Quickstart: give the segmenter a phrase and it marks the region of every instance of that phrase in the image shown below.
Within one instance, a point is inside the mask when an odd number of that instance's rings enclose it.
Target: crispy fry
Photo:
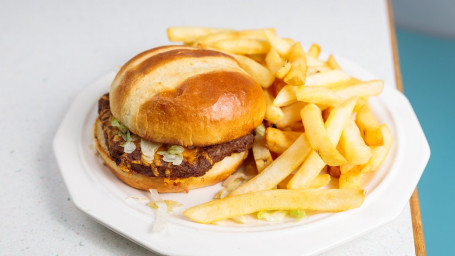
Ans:
[[[279,70],[284,66],[285,62],[285,61],[279,54],[275,48],[270,48],[270,49],[266,56],[265,60],[267,67],[270,71],[272,74],[276,74],[278,70]]]
[[[266,68],[252,59],[242,55],[237,55],[233,54],[233,55],[239,63],[240,66],[258,82],[263,88],[267,88],[273,83],[274,79],[274,77],[267,68]]]
[[[301,120],[300,111],[306,104],[306,103],[301,102],[297,102],[295,103],[290,105],[282,108],[283,114],[283,118],[275,122],[276,126],[279,128],[284,128],[289,126],[295,123],[296,122]]]
[[[258,134],[256,134],[252,149],[254,158],[256,163],[256,165],[258,172],[260,172],[268,166],[273,160],[271,154],[269,150],[266,146],[266,140],[265,136]]]
[[[341,68],[337,62],[332,54],[328,57],[327,63],[328,65],[331,69],[336,69],[341,70]]]
[[[335,147],[331,142],[323,123],[321,111],[316,105],[312,104],[308,104],[302,109],[301,114],[302,120],[305,128],[306,134],[310,143],[312,148],[316,151],[327,164],[335,166],[344,164],[348,161],[339,153]]]
[[[292,145],[260,173],[252,179],[242,185],[231,193],[231,195],[236,195],[258,191],[268,190],[273,188],[280,182],[288,176],[295,168],[301,164],[310,151],[311,149],[305,135],[303,133]]]
[[[302,133],[300,132],[286,131],[282,131],[278,129],[270,127],[266,129],[265,138],[265,144],[268,149],[278,154],[281,154],[291,146],[295,141]]]
[[[270,31],[265,31],[265,33],[271,46],[277,50],[280,55],[284,57],[287,56],[288,53],[293,43],[290,41],[279,37],[274,33]]]
[[[291,67],[289,71],[284,78],[285,82],[292,85],[304,85],[305,81],[307,69],[306,56],[301,44],[297,41],[290,49],[288,58],[291,63]]]
[[[316,152],[313,150],[304,162],[299,168],[296,172],[294,176],[287,185],[287,189],[308,188],[313,180],[317,177],[326,164]]]
[[[281,107],[289,105],[296,102],[297,100],[296,96],[296,92],[297,86],[290,85],[286,85],[281,89],[275,98],[273,102],[274,105],[277,106]]]
[[[176,42],[191,43],[205,36],[216,33],[225,32],[230,31],[226,29],[213,28],[199,27],[169,27],[167,30],[168,39],[171,41]]]
[[[382,163],[386,158],[391,148],[393,141],[392,133],[391,132],[389,128],[386,124],[384,124],[380,126],[380,130],[381,130],[384,142],[382,146],[380,146],[372,147],[372,156],[368,162],[362,169],[361,172],[364,173],[375,171],[377,170]]]
[[[328,168],[328,172],[330,176],[336,177],[340,177],[341,173],[340,167],[338,166],[329,166]]]
[[[271,122],[275,122],[284,118],[284,114],[281,108],[273,105],[273,97],[267,90],[263,90],[266,101],[267,108],[266,109],[266,113],[264,119],[269,121]]]
[[[336,91],[339,96],[343,99],[347,99],[352,97],[371,96],[375,96],[379,95],[382,91],[384,87],[384,82],[380,80],[373,80],[371,81],[361,82],[357,84],[341,89]]]
[[[351,115],[357,99],[353,98],[346,101],[342,104],[336,107],[331,110],[326,122],[325,125],[326,130],[332,144],[337,145],[344,127],[347,120]]]
[[[311,56],[315,58],[318,58],[320,54],[321,50],[320,46],[317,44],[312,44],[308,51],[307,55]]]
[[[221,40],[215,42],[211,45],[213,48],[231,52],[237,54],[263,54],[267,53],[270,47],[269,43],[266,41],[248,38],[235,38],[231,39],[227,39]]]
[[[350,76],[340,70],[331,70],[331,71],[320,73],[314,74],[310,76],[306,77],[306,80],[305,85],[310,86],[325,86],[336,83],[341,82],[348,81],[350,78]]]
[[[328,189],[312,189],[290,190],[278,189],[276,190],[264,191],[233,196],[208,202],[185,210],[183,214],[194,221],[201,223],[209,223],[255,212],[269,210],[283,210],[300,209],[322,211],[336,212],[360,207],[364,200],[365,194],[363,190]]]
[[[331,179],[330,175],[328,174],[320,174],[314,178],[308,185],[307,187],[301,187],[298,189],[308,188],[312,188],[312,189],[316,188],[320,188],[325,186],[328,185]],[[280,189],[285,189],[289,188],[287,186],[288,182],[292,179],[294,175],[292,174],[291,174],[285,179],[276,186]]]
[[[349,117],[346,121],[340,140],[340,144],[345,156],[349,163],[355,165],[359,165],[364,164],[368,162],[372,155],[371,149],[366,145],[355,122],[351,119]]]
[[[336,106],[342,103],[343,99],[334,91],[328,88],[319,86],[297,86],[295,92],[297,100],[305,102],[313,103],[318,104],[323,104],[331,106]]]
[[[284,64],[276,73],[276,77],[280,79],[284,79],[287,74],[288,74],[291,69],[291,67],[292,67],[290,62],[286,60],[284,63]]]
[[[362,134],[367,145],[372,146],[379,146],[384,143],[382,133],[378,122],[371,111],[368,104],[364,104],[359,110],[357,114],[356,120],[356,124],[357,124]]]
[[[351,172],[341,174],[339,180],[339,185],[340,189],[357,189],[361,188],[361,184],[362,180],[364,174],[358,171],[349,171]]]

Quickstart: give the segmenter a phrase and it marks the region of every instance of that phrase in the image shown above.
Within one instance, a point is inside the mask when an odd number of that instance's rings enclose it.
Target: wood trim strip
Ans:
[[[413,193],[410,200],[411,215],[413,230],[415,250],[415,256],[426,256],[426,250],[424,238],[420,207],[417,188],[416,188]],[[393,11],[392,7],[391,0],[387,0],[389,19],[389,24],[391,36],[391,42],[393,51],[393,55],[395,74],[396,85],[399,90],[403,92],[403,87],[399,61],[398,49],[395,29],[393,15]]]

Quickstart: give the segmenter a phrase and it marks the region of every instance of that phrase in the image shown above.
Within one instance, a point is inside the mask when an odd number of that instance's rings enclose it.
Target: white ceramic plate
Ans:
[[[83,211],[111,229],[151,250],[163,254],[178,255],[308,255],[321,252],[352,239],[392,220],[399,215],[409,199],[429,159],[430,150],[420,125],[411,106],[402,93],[388,86],[380,96],[371,100],[372,109],[380,121],[389,124],[395,139],[392,149],[387,159],[380,169],[365,180],[366,200],[360,208],[340,213],[320,214],[311,215],[298,222],[288,220],[282,223],[272,223],[260,221],[249,218],[247,224],[237,224],[226,220],[220,225],[207,225],[191,222],[181,214],[184,209],[194,205],[209,201],[220,188],[220,184],[184,193],[164,194],[162,197],[183,203],[183,207],[173,213],[169,218],[167,229],[161,233],[152,233],[151,229],[154,219],[154,211],[145,205],[144,201],[136,198],[147,198],[147,193],[129,187],[118,180],[100,161],[91,150],[93,124],[97,114],[97,101],[101,95],[107,92],[116,73],[112,72],[102,77],[82,92],[73,103],[59,128],[54,140],[54,151],[61,171],[74,203]],[[346,72],[362,79],[375,79],[370,73],[344,59],[336,57]]]

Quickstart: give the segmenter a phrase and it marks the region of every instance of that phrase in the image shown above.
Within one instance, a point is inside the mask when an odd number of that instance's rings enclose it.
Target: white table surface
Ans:
[[[165,31],[168,26],[191,25],[236,28],[276,27],[280,35],[300,40],[307,47],[314,42],[319,43],[324,51],[335,53],[358,63],[385,80],[388,86],[395,86],[394,72],[386,1],[364,1],[360,0],[338,1],[244,1],[155,1],[56,1],[0,1],[0,116],[3,141],[0,147],[1,170],[0,187],[0,255],[150,255],[150,252],[104,227],[76,208],[72,202],[58,169],[51,147],[53,136],[70,104],[80,91],[100,76],[122,64],[137,53],[148,48],[168,43]],[[415,255],[410,212],[408,204],[400,216],[394,221],[348,243],[326,252],[322,255]]]

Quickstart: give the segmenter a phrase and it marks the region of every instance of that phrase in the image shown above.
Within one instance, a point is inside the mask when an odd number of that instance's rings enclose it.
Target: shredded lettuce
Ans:
[[[156,189],[150,189],[149,192],[150,192],[151,200],[149,204],[152,203],[156,204],[155,220],[154,221],[153,228],[153,232],[161,232],[165,230],[167,223],[167,211],[168,213],[167,205],[159,195],[159,194]]]
[[[263,124],[262,122],[258,127],[255,128],[255,132],[260,135],[263,136],[265,135],[265,130],[266,130],[264,125]]]
[[[292,217],[300,219],[305,217],[306,216],[306,212],[304,210],[298,209],[294,209],[296,210],[289,210],[289,215]]]
[[[174,209],[178,208],[183,206],[184,205],[176,201],[170,200],[164,200],[164,201],[167,206],[168,213],[172,213]],[[158,206],[156,202],[150,202],[146,205],[154,209],[158,209]]]
[[[287,211],[283,210],[277,210],[275,211],[261,211],[257,212],[257,218],[261,220],[272,222],[279,222],[284,220],[288,213]]]
[[[183,161],[183,157],[182,152],[183,154],[184,148],[182,147],[177,145],[173,145],[166,151],[158,151],[157,154],[162,155],[165,162],[169,162],[173,164],[174,165],[180,165]]]
[[[112,126],[116,127],[117,128],[118,128],[121,133],[126,134],[128,130],[128,128],[122,124],[114,117],[112,117],[111,122]]]
[[[144,160],[150,163],[154,160],[154,157],[155,153],[162,144],[155,143],[144,139],[141,139],[140,145]]]
[[[294,210],[278,210],[272,211],[274,210],[268,211],[261,211],[257,212],[257,218],[261,220],[272,222],[279,222],[284,221],[284,220],[287,216],[299,219],[304,218],[306,215],[305,211],[300,209],[296,209]]]

